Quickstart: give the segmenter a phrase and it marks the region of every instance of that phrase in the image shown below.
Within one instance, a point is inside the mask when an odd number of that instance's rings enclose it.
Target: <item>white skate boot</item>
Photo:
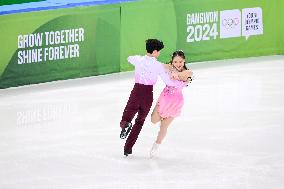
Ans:
[[[150,158],[152,158],[157,155],[158,149],[160,144],[157,144],[155,141],[151,149],[150,154]]]

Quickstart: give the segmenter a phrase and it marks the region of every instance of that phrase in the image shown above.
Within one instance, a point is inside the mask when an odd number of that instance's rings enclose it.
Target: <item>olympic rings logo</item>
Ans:
[[[234,19],[231,18],[229,19],[223,19],[222,21],[222,25],[226,28],[228,29],[236,27],[239,23],[240,23],[239,18],[232,18]]]

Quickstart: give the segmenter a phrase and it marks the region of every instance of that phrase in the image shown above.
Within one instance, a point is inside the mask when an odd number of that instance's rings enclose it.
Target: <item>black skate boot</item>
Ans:
[[[126,157],[130,154],[132,154],[132,150],[128,150],[124,149],[124,154]]]
[[[120,134],[120,138],[123,139],[125,139],[127,137],[130,132],[132,128],[132,124],[128,122],[125,122],[124,129],[123,127]]]

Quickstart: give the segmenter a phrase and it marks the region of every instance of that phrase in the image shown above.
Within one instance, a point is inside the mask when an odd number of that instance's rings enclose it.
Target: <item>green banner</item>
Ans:
[[[0,58],[0,88],[4,88],[64,79],[77,78],[131,70],[134,68],[127,61],[127,56],[135,54],[145,54],[145,40],[149,38],[157,38],[162,40],[165,45],[158,60],[168,62],[173,51],[180,49],[184,50],[188,62],[244,57],[280,54],[284,54],[284,15],[282,11],[284,7],[284,1],[272,0],[268,3],[264,0],[246,0],[241,1],[225,0],[144,0],[118,4],[81,7],[6,15],[0,16],[0,39],[1,43]]]
[[[103,5],[101,6],[86,7],[63,9],[0,16],[1,35],[0,39],[2,46],[0,53],[0,88],[4,88],[42,82],[90,76],[118,72],[120,71],[120,5]]]
[[[145,40],[149,38],[157,38],[163,41],[166,47],[163,49],[159,59],[163,61],[169,61],[170,55],[176,48],[177,34],[176,14],[175,9],[174,3],[170,0],[145,0],[136,2],[122,4],[121,17],[121,71],[126,71],[133,68],[126,60],[129,55],[138,54],[142,54],[142,55],[146,53],[145,46]]]

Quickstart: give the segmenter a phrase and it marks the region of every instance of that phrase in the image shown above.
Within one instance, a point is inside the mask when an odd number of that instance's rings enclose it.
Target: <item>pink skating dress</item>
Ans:
[[[166,69],[164,77],[162,78],[166,86],[163,90],[158,99],[157,106],[157,110],[159,114],[162,118],[167,118],[171,117],[175,118],[181,114],[181,110],[184,104],[184,100],[182,92],[183,87],[187,86],[188,83],[186,82],[175,80],[171,80],[171,75],[170,71]]]

